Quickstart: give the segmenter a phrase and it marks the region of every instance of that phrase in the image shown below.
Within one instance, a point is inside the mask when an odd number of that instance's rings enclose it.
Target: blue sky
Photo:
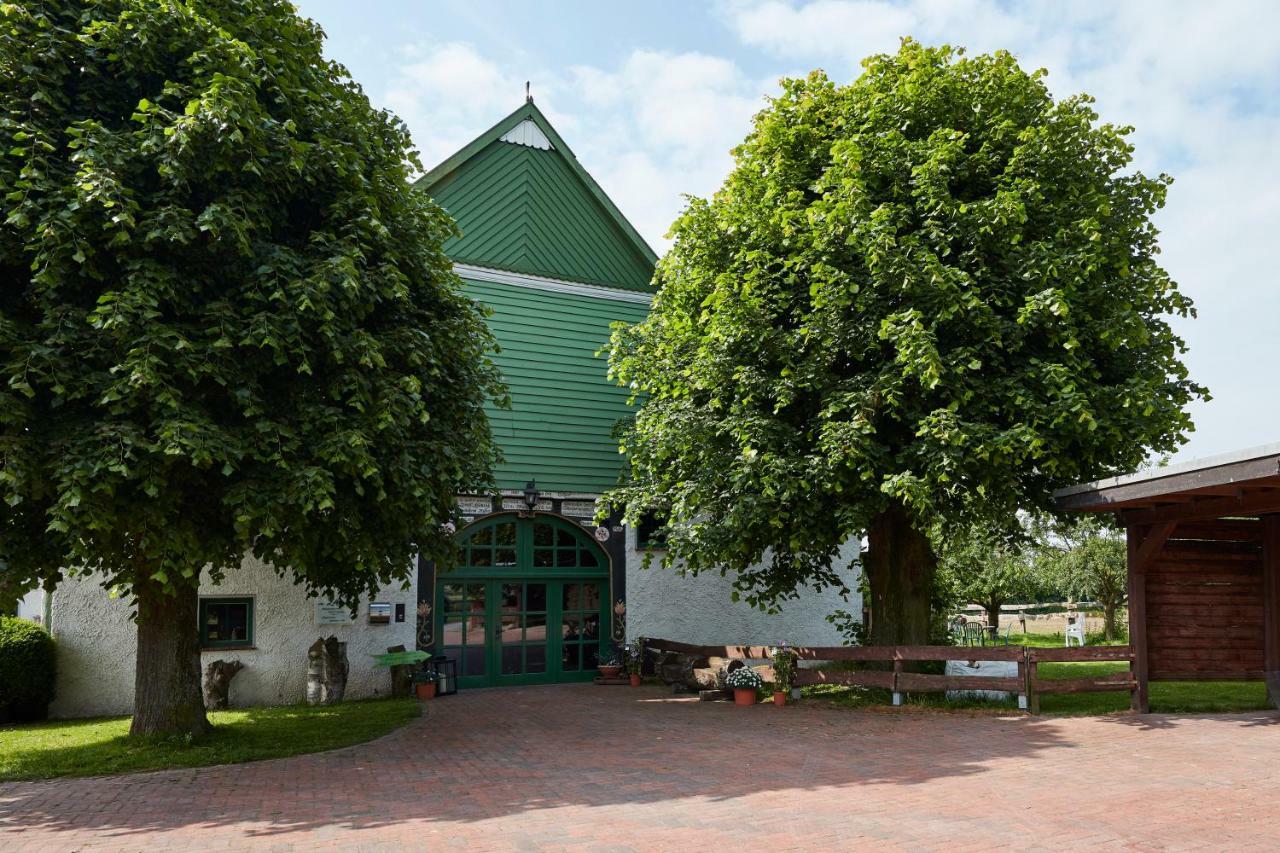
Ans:
[[[972,52],[1010,49],[1026,67],[1046,67],[1054,94],[1091,93],[1104,120],[1133,125],[1138,167],[1175,177],[1167,208],[1159,214],[1165,267],[1197,304],[1200,317],[1180,324],[1193,377],[1209,386],[1215,398],[1192,409],[1197,428],[1179,460],[1280,440],[1280,383],[1271,377],[1280,365],[1280,295],[1274,251],[1280,237],[1280,2],[1184,2],[1147,0],[1010,3],[997,0],[724,0],[720,2],[488,2],[484,0],[299,0],[300,12],[319,21],[329,35],[328,54],[347,66],[375,102],[405,119],[429,168],[522,103],[524,80],[532,80],[534,98],[588,169],[658,252],[665,249],[665,230],[682,205],[681,194],[709,195],[729,169],[729,149],[746,134],[750,117],[777,88],[777,79],[821,67],[840,82],[854,79],[862,56],[895,49],[901,35],[964,46]]]

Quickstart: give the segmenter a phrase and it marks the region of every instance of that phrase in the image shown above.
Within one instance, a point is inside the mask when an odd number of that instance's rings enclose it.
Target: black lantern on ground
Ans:
[[[540,494],[537,488],[535,480],[530,480],[526,485],[523,491],[523,498],[526,509],[527,516],[533,515],[538,503]]]
[[[452,695],[458,693],[457,662],[443,655],[433,656],[428,662],[428,666],[437,674],[437,696]]]

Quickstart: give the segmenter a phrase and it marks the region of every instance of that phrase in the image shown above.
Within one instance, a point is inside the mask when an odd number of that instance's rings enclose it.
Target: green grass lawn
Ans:
[[[1265,684],[1258,682],[1152,682],[1150,686],[1150,709],[1157,713],[1207,713],[1240,712],[1275,708],[1267,700]],[[1129,693],[1122,691],[1097,693],[1061,694],[1041,694],[1041,714],[1101,715],[1129,710]],[[848,708],[891,705],[891,694],[888,690],[825,685],[804,688],[804,695],[822,702]],[[1127,671],[1129,664],[1122,662],[1094,663],[1041,663],[1038,668],[1041,679],[1082,678]],[[972,700],[947,701],[944,693],[922,693],[904,695],[904,703],[912,706],[959,709],[1017,709],[1016,699],[1003,702]]]
[[[419,704],[413,699],[356,701],[322,708],[302,705],[209,712],[215,728],[211,735],[191,743],[178,739],[149,739],[136,741],[127,738],[130,717],[47,722],[0,728],[0,781],[94,775],[156,769],[181,768],[245,762],[322,751],[360,743],[386,734],[419,716]]]

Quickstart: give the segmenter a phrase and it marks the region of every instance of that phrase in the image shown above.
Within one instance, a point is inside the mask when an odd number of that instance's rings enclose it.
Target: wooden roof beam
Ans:
[[[1149,531],[1143,537],[1135,552],[1129,568],[1131,572],[1144,572],[1174,531],[1177,525],[1176,520],[1156,525]]]
[[[1228,517],[1247,517],[1280,512],[1280,490],[1269,489],[1261,491],[1248,491],[1235,496],[1208,498],[1186,504],[1145,509],[1119,510],[1118,515],[1122,523],[1128,526],[1137,525],[1152,525],[1189,520],[1201,520]]]

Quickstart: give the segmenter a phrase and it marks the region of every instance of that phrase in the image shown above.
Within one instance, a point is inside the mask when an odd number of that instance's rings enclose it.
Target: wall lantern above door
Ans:
[[[539,501],[540,493],[537,488],[535,480],[530,480],[526,485],[523,491],[523,499],[526,510],[519,514],[523,517],[532,517]]]

